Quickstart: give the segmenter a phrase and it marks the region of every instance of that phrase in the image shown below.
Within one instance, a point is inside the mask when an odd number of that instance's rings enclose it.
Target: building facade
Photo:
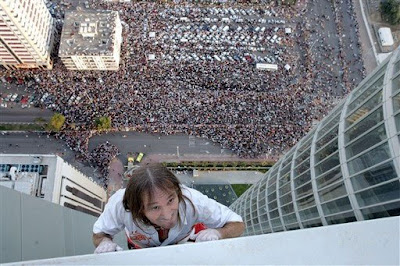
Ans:
[[[10,188],[29,195],[33,196],[79,211],[95,216],[99,216],[103,210],[107,199],[107,194],[104,188],[100,186],[56,155],[41,155],[19,154],[0,154],[0,185]]]
[[[55,28],[53,19],[43,0],[0,0],[0,62],[6,69],[31,68],[52,69],[52,62],[50,56],[53,44],[53,32]]]
[[[59,52],[59,56],[68,70],[118,70],[120,59],[120,53],[122,41],[122,25],[117,11],[105,11],[107,10],[91,11],[86,10],[84,11],[72,11],[65,14],[64,27],[62,33]]]
[[[377,69],[366,78],[333,110],[295,146],[275,164],[261,180],[250,188],[229,207],[244,217],[247,226],[245,235],[254,235],[371,219],[383,217],[400,215],[400,50],[399,46]]]

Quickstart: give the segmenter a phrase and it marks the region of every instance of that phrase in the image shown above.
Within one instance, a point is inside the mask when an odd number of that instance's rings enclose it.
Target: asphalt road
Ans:
[[[53,114],[53,112],[47,109],[35,108],[34,107],[22,109],[22,108],[18,106],[17,108],[17,106],[12,108],[9,107],[0,109],[0,124],[3,123],[31,123],[36,121],[34,120],[38,118],[42,118],[48,121],[50,121],[49,120]]]
[[[203,139],[190,137],[183,135],[158,136],[141,133],[129,132],[123,132],[119,133],[111,133],[93,137],[90,141],[89,146],[90,151],[94,149],[98,144],[108,141],[117,146],[121,153],[118,157],[125,166],[128,152],[142,152],[148,155],[169,155],[175,158],[191,155],[199,156],[210,155],[218,156],[225,155],[232,155],[231,151],[222,149],[221,147]],[[87,164],[75,159],[75,153],[66,146],[64,141],[56,139],[44,133],[31,133],[27,132],[13,133],[2,132],[0,135],[0,152],[4,154],[56,154],[62,157],[66,161],[89,176],[96,178],[96,172]]]
[[[127,161],[126,157],[128,152],[142,152],[146,154],[154,154],[173,155],[179,157],[196,154],[196,156],[207,155],[229,155],[234,154],[229,150],[223,149],[219,146],[207,140],[181,134],[179,135],[154,135],[132,132],[121,132],[117,133],[111,133],[93,137],[90,139],[89,146],[89,150],[93,150],[98,145],[107,141],[117,146],[121,153],[119,159],[123,162]]]

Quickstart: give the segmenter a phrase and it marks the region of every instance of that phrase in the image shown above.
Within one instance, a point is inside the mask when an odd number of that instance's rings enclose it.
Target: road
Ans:
[[[54,112],[51,111],[46,109],[36,108],[32,108],[34,107],[28,108],[22,109],[22,108],[18,106],[17,108],[17,106],[13,108],[7,107],[9,108],[1,108],[0,111],[0,124],[3,123],[3,124],[8,123],[32,123],[36,121],[34,120],[38,118],[42,118],[48,121],[49,121]]]
[[[126,156],[128,152],[142,152],[146,154],[145,159],[151,157],[154,159],[158,157],[178,159],[186,157],[202,157],[216,160],[221,156],[231,158],[232,154],[229,150],[222,149],[217,145],[203,139],[190,137],[183,135],[158,136],[141,133],[129,132],[122,132],[120,133],[111,133],[93,137],[90,141],[89,146],[89,150],[93,150],[98,144],[108,141],[117,146],[121,153],[118,157],[123,164],[126,164],[127,157]],[[55,138],[44,133],[31,133],[27,132],[13,133],[8,133],[2,132],[0,135],[0,152],[14,154],[56,154],[89,176],[96,178],[96,172],[85,163],[76,160],[75,155],[66,145],[64,141],[55,139]]]
[[[219,146],[207,140],[181,134],[179,135],[154,135],[132,132],[121,132],[117,133],[112,133],[91,137],[89,144],[89,150],[93,150],[98,144],[108,141],[117,146],[121,153],[118,157],[124,164],[128,158],[126,156],[128,152],[142,152],[148,155],[150,154],[155,155],[169,155],[176,158],[194,155],[198,156],[207,155],[221,156],[233,155],[230,150],[223,149]]]

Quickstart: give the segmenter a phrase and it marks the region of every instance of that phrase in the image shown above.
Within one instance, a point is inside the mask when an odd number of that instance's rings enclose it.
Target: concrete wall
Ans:
[[[63,207],[59,205],[40,199],[0,186],[0,263],[22,261],[87,254],[93,254],[94,248],[91,240],[92,232],[92,227],[97,218],[95,217]],[[123,235],[119,234],[116,241],[122,247],[126,248],[126,241]]]
[[[175,245],[163,247],[109,253],[42,260],[16,263],[11,265],[50,265],[54,264],[75,265],[191,265],[320,265],[399,265],[399,227],[400,217],[390,217],[365,221],[284,232],[201,243]]]

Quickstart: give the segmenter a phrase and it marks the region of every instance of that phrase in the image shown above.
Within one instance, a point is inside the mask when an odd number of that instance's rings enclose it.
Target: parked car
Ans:
[[[15,100],[16,103],[18,103],[22,100],[23,96],[24,95],[18,95]]]
[[[18,96],[18,94],[16,93],[13,95],[12,96],[10,100],[13,102],[15,101]]]

